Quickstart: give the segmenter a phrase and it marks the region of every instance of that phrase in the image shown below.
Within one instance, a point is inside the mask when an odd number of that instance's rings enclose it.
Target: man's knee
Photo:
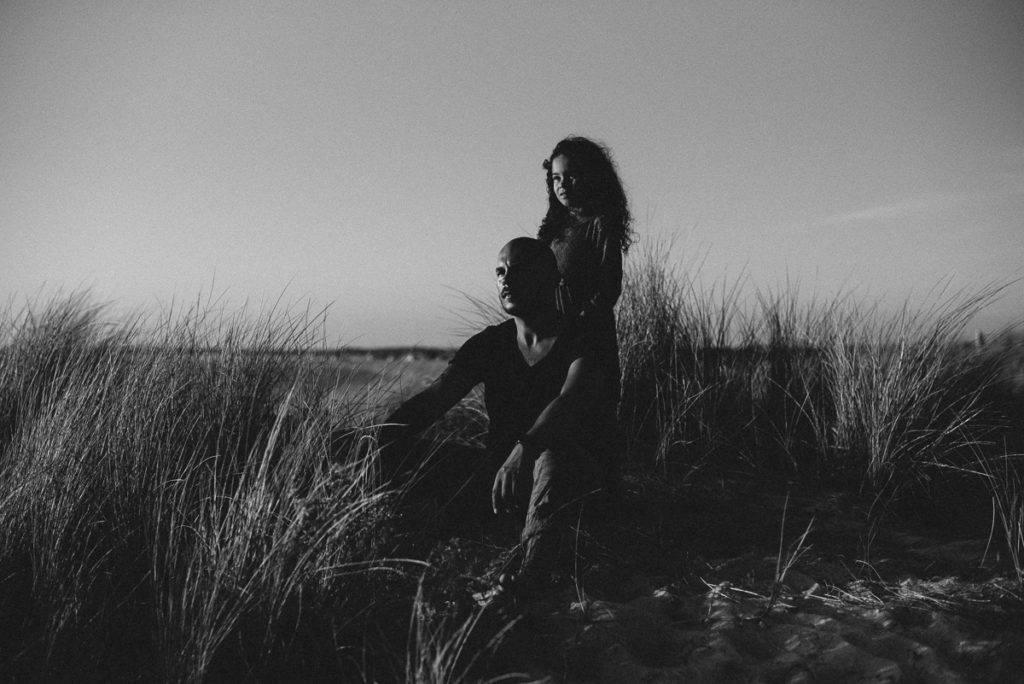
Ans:
[[[584,486],[603,470],[594,455],[587,453],[581,446],[567,445],[544,450],[536,460],[533,466],[534,486],[539,482],[557,486]]]
[[[577,454],[567,450],[545,449],[533,464],[533,478],[530,496],[530,506],[542,514],[550,515],[554,510],[562,508],[576,496],[577,485],[583,480],[580,460]]]
[[[560,455],[550,449],[546,449],[536,459],[533,466],[533,473],[534,483],[543,480],[549,480],[558,475],[562,467]]]
[[[541,490],[553,490],[560,493],[579,479],[581,462],[578,455],[568,449],[544,449],[533,464],[533,489],[535,493]]]

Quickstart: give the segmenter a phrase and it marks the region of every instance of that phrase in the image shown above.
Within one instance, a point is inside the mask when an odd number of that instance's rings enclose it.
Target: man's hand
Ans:
[[[528,466],[528,461],[523,444],[517,443],[496,475],[492,489],[492,509],[495,514],[511,512],[518,502],[518,489],[523,473],[523,468]]]

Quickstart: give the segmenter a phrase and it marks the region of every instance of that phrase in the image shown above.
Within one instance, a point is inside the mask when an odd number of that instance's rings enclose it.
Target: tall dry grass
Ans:
[[[2,324],[0,363],[0,612],[4,617],[4,670],[40,676],[136,677],[197,680],[217,672],[237,673],[273,666],[320,668],[312,655],[285,647],[300,637],[332,653],[363,647],[359,642],[344,644],[345,625],[373,606],[374,573],[401,570],[401,563],[387,558],[388,493],[372,475],[372,420],[333,402],[329,392],[310,393],[305,374],[317,371],[300,356],[317,338],[305,319],[276,316],[211,320],[196,308],[149,326],[140,320],[112,326],[82,297],[9,312]],[[349,427],[342,445],[329,443],[339,425]]]
[[[1021,464],[1022,454],[1003,454],[995,458],[978,452],[976,464],[977,468],[976,474],[982,478],[990,495],[992,520],[989,541],[989,547],[997,530],[1001,532],[1002,547],[1018,581],[1024,581],[1024,469]],[[982,565],[990,550],[986,548],[985,556],[982,560]]]
[[[891,493],[929,477],[928,464],[947,460],[984,438],[991,427],[985,398],[993,383],[992,365],[984,355],[966,352],[962,339],[970,319],[998,296],[1002,288],[993,285],[976,293],[938,294],[926,308],[886,313],[841,295],[828,300],[803,299],[796,284],[751,294],[745,279],[705,283],[699,270],[690,274],[674,267],[669,248],[657,245],[632,257],[618,311],[623,397],[620,413],[631,437],[631,456],[640,466],[689,472],[711,463],[720,468],[766,468],[816,481],[859,482],[862,486]]]
[[[513,681],[521,682],[530,681],[531,677],[520,673],[509,673],[483,680],[472,675],[481,658],[486,654],[495,650],[518,620],[514,619],[497,628],[486,643],[480,644],[472,643],[473,637],[478,637],[482,631],[481,624],[487,609],[483,607],[475,607],[470,614],[460,621],[452,621],[449,615],[436,615],[426,600],[421,582],[416,593],[409,628],[405,681],[420,684],[456,684],[468,681],[485,681],[489,684]]]
[[[0,667],[13,676],[199,680],[216,676],[412,678],[468,676],[475,655],[466,648],[477,618],[430,626],[413,574],[423,562],[397,558],[395,503],[402,498],[384,487],[375,471],[375,433],[383,391],[371,384],[340,399],[325,355],[305,353],[320,343],[308,316],[230,316],[199,306],[159,319],[110,323],[85,297],[8,310],[0,318]],[[804,301],[795,285],[750,296],[744,279],[703,284],[699,274],[674,269],[671,254],[655,248],[631,257],[618,314],[623,396],[621,406],[633,466],[641,472],[686,478],[704,469],[772,471],[804,480],[867,488],[886,498],[932,478],[934,464],[950,465],[984,445],[997,421],[988,407],[994,365],[987,355],[966,351],[959,341],[973,314],[999,293],[997,288],[946,297],[929,309],[886,314],[844,298]],[[487,423],[477,396],[452,413],[430,434],[434,444],[478,447]],[[1006,522],[1008,544],[1019,551],[1019,490],[997,485],[993,498]]]

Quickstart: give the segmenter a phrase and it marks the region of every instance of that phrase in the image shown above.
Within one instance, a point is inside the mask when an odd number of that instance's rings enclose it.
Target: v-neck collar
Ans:
[[[525,367],[532,370],[538,367],[551,357],[560,343],[563,336],[563,332],[555,336],[555,339],[545,355],[532,364],[528,361],[519,344],[518,335],[518,328],[513,326],[513,341],[514,352]]]

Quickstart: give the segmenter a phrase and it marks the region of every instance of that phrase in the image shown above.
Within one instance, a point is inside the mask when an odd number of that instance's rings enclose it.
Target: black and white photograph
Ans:
[[[1024,3],[1019,0],[338,0],[0,0],[0,681],[613,682],[1024,682]]]

